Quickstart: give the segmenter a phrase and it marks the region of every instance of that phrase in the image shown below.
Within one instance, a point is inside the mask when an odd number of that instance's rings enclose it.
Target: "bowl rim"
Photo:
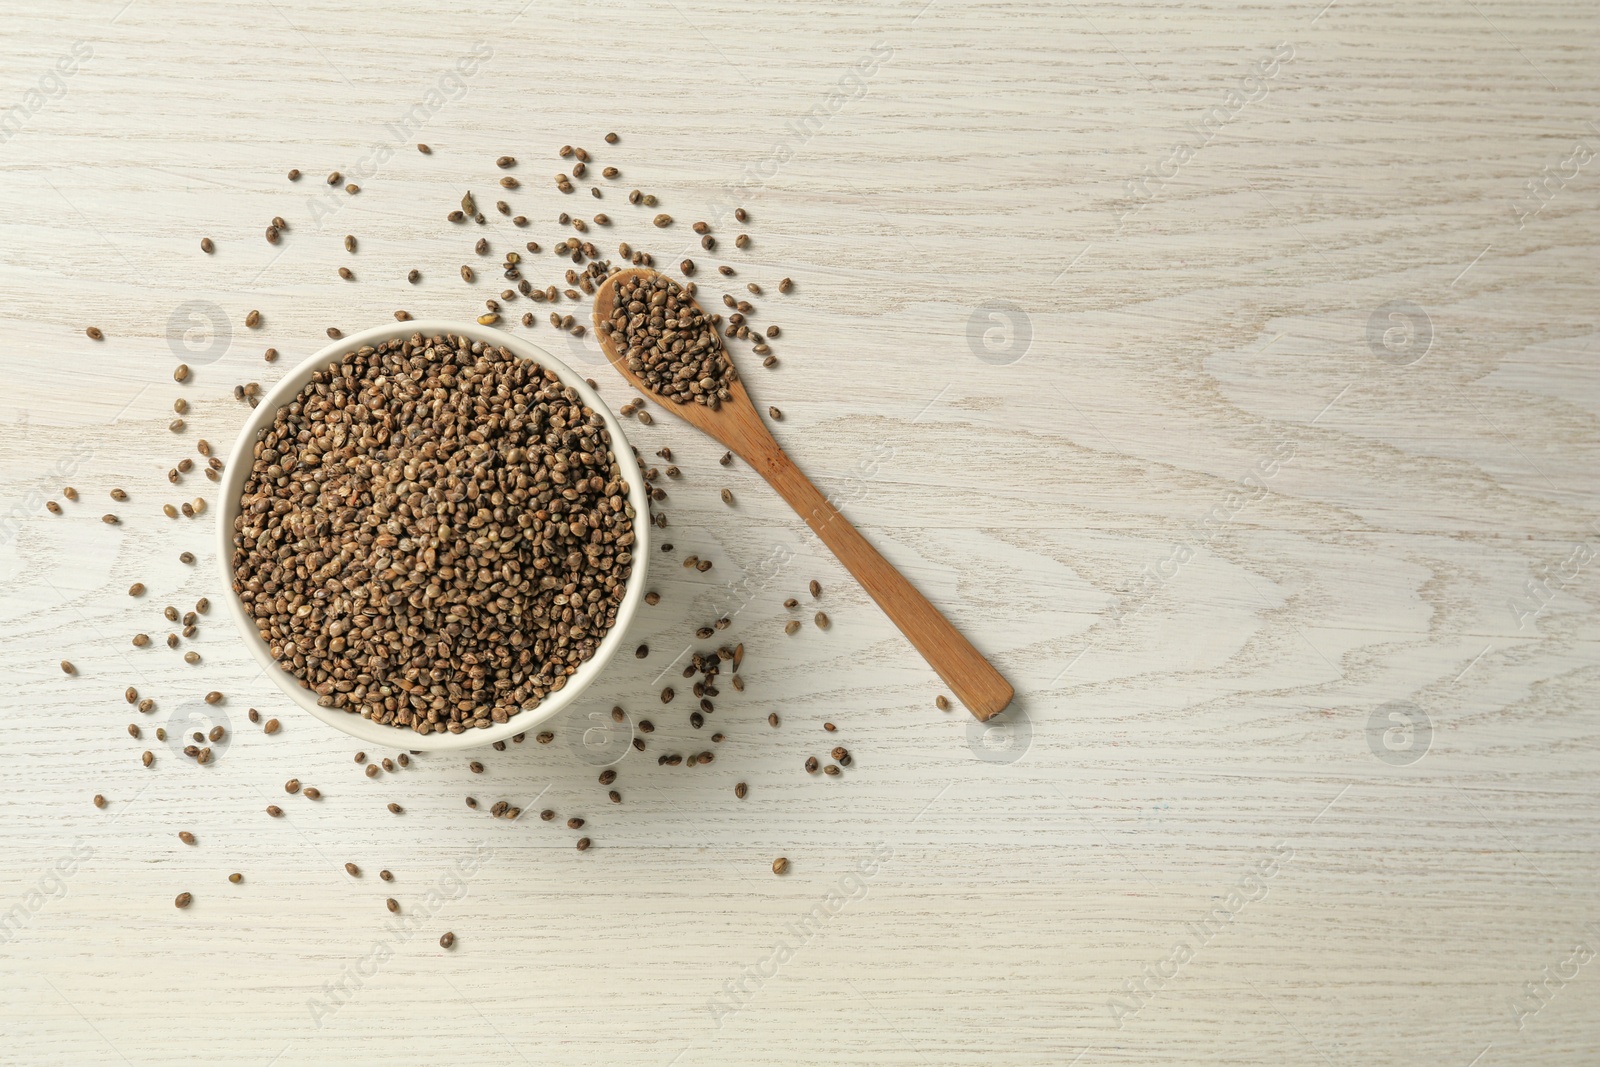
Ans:
[[[650,543],[649,505],[642,470],[617,416],[579,373],[541,346],[490,327],[444,319],[422,319],[377,326],[335,340],[301,361],[268,390],[240,427],[220,479],[216,522],[217,562],[229,611],[254,659],[296,706],[328,725],[367,744],[419,751],[455,751],[479,748],[534,729],[569,708],[609,664],[621,647],[646,590]],[[632,569],[616,621],[591,657],[582,664],[561,690],[550,694],[534,709],[521,711],[506,722],[455,732],[420,734],[410,729],[376,723],[357,714],[319,705],[314,695],[277,664],[234,588],[232,568],[234,520],[241,512],[242,487],[253,466],[253,446],[260,431],[272,421],[278,409],[295,398],[318,369],[364,346],[410,338],[414,333],[429,337],[454,334],[475,341],[494,344],[555,373],[564,385],[572,386],[590,409],[600,414],[610,434],[612,450],[628,486],[628,498],[635,511]]]

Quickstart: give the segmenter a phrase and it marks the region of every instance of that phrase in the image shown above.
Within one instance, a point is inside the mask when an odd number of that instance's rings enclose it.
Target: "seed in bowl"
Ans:
[[[632,567],[634,511],[604,421],[553,373],[489,343],[419,335],[358,349],[319,371],[259,434],[234,527],[233,586],[277,663],[325,706],[424,734],[487,727],[536,706],[589,660],[615,622]]]

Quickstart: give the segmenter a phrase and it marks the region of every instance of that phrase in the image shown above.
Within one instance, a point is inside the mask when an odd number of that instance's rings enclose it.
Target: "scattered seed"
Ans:
[[[576,843],[576,847],[578,851],[585,851],[591,846],[591,840],[587,837],[581,837]]]
[[[817,626],[822,629],[827,629],[830,624],[829,618],[825,612],[818,611],[814,617],[814,621]]]
[[[769,713],[768,720],[770,727],[777,728],[780,724],[780,719],[777,712]]]
[[[439,942],[440,946],[447,950],[453,948],[455,941],[455,935],[451,932],[447,932],[440,936]]]
[[[179,909],[186,909],[192,904],[193,896],[190,892],[182,892],[177,895],[175,899],[175,906]]]
[[[785,625],[785,633],[791,636],[798,632],[800,625],[799,620],[790,620]]]
[[[807,758],[804,765],[805,769],[808,773],[816,773],[819,768],[819,762],[815,756]]]
[[[281,808],[275,805],[268,805],[266,811],[270,817],[277,818],[282,817],[283,813]]]
[[[772,862],[772,869],[775,875],[783,875],[789,870],[789,860],[783,857],[779,857]]]
[[[398,913],[400,910],[400,905],[398,901],[393,898],[388,898],[386,901],[386,908],[392,913]]]
[[[154,754],[147,750],[142,753],[141,759],[144,766],[148,768],[154,763]]]
[[[946,711],[950,710],[951,704],[947,697],[941,694],[936,697],[935,703],[937,708],[942,711]]]
[[[196,839],[192,832],[186,831],[179,831],[178,836],[183,843],[190,845],[196,844]]]
[[[263,729],[266,734],[272,735],[278,732],[281,728],[281,723],[275,718],[271,718],[264,724]]]

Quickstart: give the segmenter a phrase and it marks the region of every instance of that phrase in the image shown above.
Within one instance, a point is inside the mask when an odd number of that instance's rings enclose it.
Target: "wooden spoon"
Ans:
[[[815,532],[899,628],[972,714],[985,721],[1001,712],[1013,698],[1013,688],[955,627],[852,526],[796,466],[774,439],[739,379],[728,385],[731,398],[714,411],[705,405],[661,400],[628,366],[611,339],[609,328],[619,282],[635,278],[651,282],[658,274],[653,270],[638,268],[616,272],[599,287],[594,300],[594,328],[602,349],[614,368],[645,396],[656,398],[663,409],[673,412],[735,453],[765,478]]]

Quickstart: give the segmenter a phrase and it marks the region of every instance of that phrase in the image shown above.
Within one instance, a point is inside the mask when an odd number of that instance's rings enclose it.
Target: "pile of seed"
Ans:
[[[325,705],[424,734],[484,727],[536,706],[592,656],[615,619],[631,571],[634,515],[604,421],[551,373],[481,341],[417,335],[352,352],[321,370],[260,436],[234,528],[233,584],[277,662]]]
[[[730,399],[729,385],[738,377],[713,323],[680,285],[663,275],[648,277],[631,276],[618,282],[613,314],[606,327],[611,338],[629,366],[654,392],[677,403],[696,402],[717,410],[721,402]]]

